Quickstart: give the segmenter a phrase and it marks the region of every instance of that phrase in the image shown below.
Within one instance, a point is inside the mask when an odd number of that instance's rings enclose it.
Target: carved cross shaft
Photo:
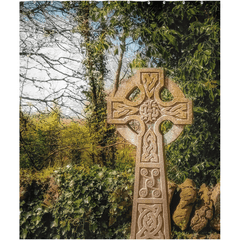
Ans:
[[[169,239],[171,233],[169,204],[165,162],[164,157],[164,143],[168,144],[173,141],[179,136],[183,129],[184,125],[192,123],[193,114],[192,111],[192,101],[186,99],[183,93],[177,85],[169,79],[165,77],[163,69],[141,69],[132,77],[122,83],[115,95],[107,98],[108,110],[108,123],[116,124],[117,131],[127,140],[131,143],[137,146],[135,174],[134,194],[132,215],[131,236],[132,239]],[[168,102],[163,102],[160,97],[160,92],[164,87],[168,89],[174,97],[172,101]],[[160,130],[160,125],[164,120],[169,120],[173,122],[173,126],[167,134],[163,135]],[[139,121],[140,129],[139,134],[127,125],[133,120]],[[130,96],[137,87],[141,91],[134,102],[129,99]]]

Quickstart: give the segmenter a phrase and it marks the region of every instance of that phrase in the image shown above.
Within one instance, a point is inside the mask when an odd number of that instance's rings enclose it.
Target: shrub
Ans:
[[[69,123],[63,122],[60,118],[61,114],[58,108],[53,110],[54,111],[34,115],[30,115],[20,112],[20,168],[31,168],[39,171],[46,167],[53,166],[63,167],[70,163],[87,166],[93,165],[92,153],[93,155],[93,146],[90,139],[88,128],[81,122],[76,122],[72,121]]]
[[[120,172],[96,165],[92,166],[89,170],[82,167],[75,167],[69,166],[54,171],[53,176],[56,183],[59,189],[59,197],[49,205],[45,204],[46,193],[49,186],[49,177],[45,177],[45,181],[31,181],[28,187],[29,195],[23,200],[21,200],[20,207],[21,212],[20,217],[20,237],[23,238],[108,238],[128,238],[130,234],[130,226],[133,190],[134,175],[131,169],[127,172]],[[25,173],[25,184],[27,180]]]
[[[60,113],[58,109],[56,109],[50,113],[44,114],[38,114],[30,116],[20,111],[20,168],[32,168],[40,170],[44,167],[49,166],[53,166],[55,162],[56,156],[58,152],[58,141],[60,133]]]
[[[135,146],[127,144],[123,144],[123,146],[120,146],[117,148],[114,169],[118,171],[123,172],[130,170],[133,171],[135,167],[136,148]]]

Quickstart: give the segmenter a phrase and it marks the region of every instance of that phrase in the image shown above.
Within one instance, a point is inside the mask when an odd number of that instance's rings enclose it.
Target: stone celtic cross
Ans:
[[[165,76],[163,69],[141,69],[132,77],[121,84],[115,95],[107,98],[108,112],[108,123],[115,124],[118,131],[124,138],[137,147],[135,173],[134,193],[132,214],[131,239],[169,239],[171,236],[170,215],[166,171],[166,167],[164,157],[164,144],[168,144],[176,139],[183,130],[184,125],[192,123],[193,114],[192,109],[192,101],[186,99],[183,93],[177,85]],[[166,102],[161,101],[160,93],[163,88],[167,88],[174,97],[172,101]],[[165,135],[161,134],[160,127],[161,123],[166,120],[170,120],[174,125]],[[136,132],[128,125],[132,120],[138,121],[140,125],[140,131]],[[137,88],[141,91],[138,96],[133,102],[129,97]]]

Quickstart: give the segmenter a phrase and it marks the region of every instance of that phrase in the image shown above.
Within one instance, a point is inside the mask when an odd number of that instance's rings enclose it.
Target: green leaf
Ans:
[[[67,231],[67,227],[64,227],[62,230],[62,234],[64,237],[62,238],[65,238],[65,234]]]
[[[52,238],[54,239],[60,239],[60,235],[57,235]]]
[[[42,217],[41,216],[37,216],[36,220],[36,224],[37,226],[40,222]]]
[[[205,54],[209,56],[210,54],[211,56],[211,52],[212,51],[208,50],[203,51],[205,52]]]
[[[191,7],[188,11],[188,14],[194,15],[195,13],[195,12]]]
[[[23,229],[22,234],[22,238],[25,239],[26,239],[28,232],[28,230],[27,229]]]
[[[105,50],[108,50],[108,46],[109,48],[108,44],[104,43],[103,43]]]
[[[197,165],[196,165],[192,167],[192,171],[195,172],[199,173],[200,170],[199,169]]]
[[[176,41],[175,37],[169,34],[165,34],[165,35],[171,44],[175,46],[176,45]]]
[[[194,112],[202,113],[205,112],[209,112],[207,110],[201,107],[195,107],[193,108]]]
[[[154,29],[158,26],[157,25],[154,21],[154,23],[151,23],[151,28]]]
[[[203,59],[206,65],[208,58],[208,56],[207,55],[203,55]]]
[[[212,162],[210,162],[208,163],[212,166],[216,166],[216,164]]]
[[[92,20],[95,21],[96,21],[96,15],[94,13],[92,16]]]
[[[118,48],[116,48],[114,52],[114,55],[117,55],[118,53]]]
[[[80,206],[81,202],[82,204],[82,199],[80,197],[79,199],[75,201],[75,204],[78,206]]]
[[[28,212],[25,217],[27,219],[33,214],[30,212]]]
[[[95,232],[98,226],[95,222],[91,227],[92,231]]]
[[[83,194],[86,192],[87,188],[88,187],[84,186],[81,192]]]
[[[157,31],[154,31],[152,35],[153,42],[155,42],[156,41]]]
[[[212,90],[209,91],[209,96],[212,102],[213,100],[214,102],[214,95]]]
[[[200,42],[198,45],[198,50],[201,50],[202,48],[202,44]]]
[[[149,28],[146,27],[145,29],[149,34],[153,34],[152,33]]]
[[[58,227],[58,218],[55,218],[54,222],[53,220],[50,226],[51,228],[56,227]]]
[[[70,231],[71,227],[69,220],[67,226],[67,231]]]

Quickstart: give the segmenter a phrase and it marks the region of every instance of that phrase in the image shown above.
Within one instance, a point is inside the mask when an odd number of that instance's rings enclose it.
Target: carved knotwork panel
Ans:
[[[143,144],[142,157],[141,162],[149,162],[156,163],[159,161],[157,153],[157,139],[155,134],[152,128],[149,128],[145,134],[143,138]]]
[[[142,120],[146,123],[152,123],[156,121],[159,116],[160,118],[160,109],[157,103],[153,100],[147,100],[140,106],[139,111],[140,115]]]
[[[141,73],[141,80],[143,84],[146,94],[149,99],[152,98],[152,97],[154,93],[154,89],[156,85],[156,84],[159,80],[159,74],[157,73],[143,73],[145,72]]]
[[[162,116],[163,115],[173,116],[176,117],[180,119],[186,119],[187,117],[187,111],[188,107],[187,103],[177,103],[173,106],[167,107],[162,107],[161,112]]]
[[[127,105],[122,103],[116,102],[114,102],[113,105],[113,117],[116,118],[120,118],[125,116],[132,115],[138,112],[138,108],[130,106]]]
[[[139,197],[142,198],[159,198],[162,196],[160,180],[160,169],[158,168],[140,168],[140,181],[139,179],[140,184]]]
[[[163,231],[163,221],[162,208],[162,204],[139,204],[138,207],[138,220],[137,225],[138,227],[136,237],[138,239],[157,239],[155,238],[165,239],[165,237]]]

